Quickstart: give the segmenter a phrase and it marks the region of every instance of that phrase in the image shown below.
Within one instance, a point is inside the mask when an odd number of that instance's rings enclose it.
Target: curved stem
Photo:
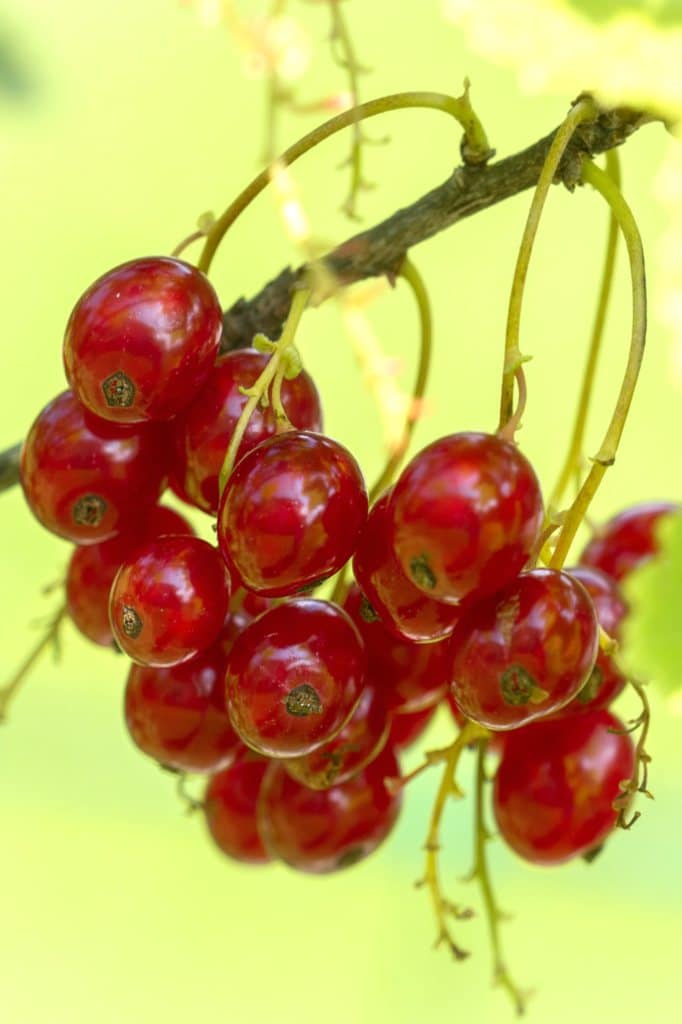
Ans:
[[[478,744],[476,778],[475,805],[474,867],[471,876],[477,879],[481,888],[493,957],[494,980],[508,992],[519,1015],[524,1014],[526,1003],[526,996],[513,981],[504,962],[499,931],[499,923],[503,916],[497,904],[493,890],[487,858],[486,844],[492,837],[485,823],[484,792],[486,778],[485,773],[485,764],[486,740],[480,740]]]
[[[372,100],[343,112],[319,126],[288,148],[276,162],[288,167],[310,150],[334,134],[365,119],[393,110],[412,108],[427,108],[442,111],[454,117],[464,129],[470,161],[476,157],[481,163],[491,154],[484,131],[469,102],[467,90],[462,97],[457,98],[434,92],[410,92],[394,94]],[[216,221],[207,237],[198,264],[199,269],[207,273],[217,248],[228,229],[270,181],[269,165],[243,190]]]
[[[548,503],[550,508],[557,509],[568,486],[569,481],[579,475],[588,412],[603,335],[605,322],[613,284],[619,227],[617,219],[611,209],[601,285],[589,348],[570,445],[563,466]],[[616,151],[609,151],[606,155],[606,172],[619,189],[621,184],[620,161]]]
[[[340,7],[340,0],[329,0],[332,23],[332,43],[338,41],[344,56],[338,61],[347,73],[351,101],[353,106],[357,107],[359,103],[359,66],[348,27]],[[355,206],[358,194],[363,185],[362,164],[362,132],[358,120],[352,126],[352,139],[350,160],[351,172],[351,182],[349,194],[343,207],[350,218],[357,218]]]
[[[600,449],[586,478],[564,520],[550,564],[552,568],[562,568],[576,532],[607,469],[614,461],[635,388],[643,355],[646,335],[646,280],[642,241],[633,214],[614,181],[590,160],[586,159],[583,165],[582,180],[592,185],[608,202],[623,235],[629,259],[632,287],[632,324],[629,354],[623,380],[613,413]]]
[[[523,360],[519,347],[520,319],[523,296],[531,254],[545,201],[566,148],[579,124],[595,116],[595,106],[593,101],[586,97],[577,102],[557,131],[547,154],[534,194],[521,241],[511,289],[507,321],[501,395],[499,429],[503,428],[512,415],[515,372]]]
[[[57,640],[59,630],[62,623],[67,614],[67,605],[62,605],[49,622],[45,631],[39,640],[24,660],[10,680],[0,690],[0,723],[6,720],[8,707],[33,667],[45,649]]]
[[[299,288],[294,292],[289,314],[283,328],[282,334],[267,364],[254,384],[243,392],[248,395],[248,400],[241,413],[228,447],[219,476],[219,490],[221,494],[234,467],[236,455],[250,419],[257,406],[267,395],[268,389],[282,363],[288,348],[293,341],[301,317],[309,300],[311,292],[309,288]]]
[[[420,341],[417,371],[412,394],[412,400],[408,411],[401,438],[390,454],[382,471],[370,490],[369,499],[371,504],[391,482],[410,444],[415,425],[419,418],[427,384],[432,352],[432,342],[433,324],[430,303],[424,281],[414,264],[406,257],[398,274],[410,286],[416,302],[419,317]]]

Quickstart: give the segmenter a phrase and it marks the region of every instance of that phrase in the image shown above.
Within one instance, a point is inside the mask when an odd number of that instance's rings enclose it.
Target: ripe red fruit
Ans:
[[[362,475],[355,459],[342,445],[320,434],[298,431],[289,431],[264,442],[243,457],[230,476],[221,499],[218,521],[218,537],[221,549],[230,567],[235,569],[247,587],[267,596],[290,595],[335,573],[351,557],[367,513],[367,496]]]
[[[386,747],[363,771],[348,782],[323,790],[311,790],[291,778],[283,764],[274,762],[270,765],[263,784],[258,814],[259,829],[266,849],[274,857],[301,871],[315,873],[326,873],[348,867],[371,854],[388,835],[396,821],[401,805],[401,793],[390,794],[383,779],[399,777],[399,767],[393,751]]]
[[[511,729],[563,707],[578,693],[590,676],[598,649],[598,626],[592,602],[583,585],[563,571],[536,569],[521,575],[495,595],[468,608],[452,635],[452,692],[463,714],[490,729]]]
[[[387,706],[391,711],[416,712],[437,704],[446,692],[450,679],[450,649],[448,639],[426,644],[416,644],[392,635],[376,617],[376,613],[355,584],[350,589],[342,605],[357,627],[364,642],[368,661],[368,677],[382,693]]]
[[[238,755],[230,766],[212,777],[206,789],[203,806],[204,815],[211,836],[220,850],[229,857],[245,863],[256,864],[266,863],[271,859],[264,847],[257,828],[257,807],[264,776],[270,762],[244,747],[240,747]]]
[[[628,611],[628,606],[614,579],[597,569],[585,565],[566,570],[582,583],[592,599],[599,625],[616,641],[620,639],[622,623]],[[597,654],[595,665],[587,682],[574,699],[561,710],[560,714],[582,710],[586,708],[606,707],[621,693],[627,680],[619,670],[613,657],[600,648]]]
[[[516,446],[496,436],[482,433],[460,433],[441,438],[426,447],[413,458],[396,483],[390,507],[392,522],[390,540],[404,572],[417,587],[434,599],[456,604],[475,591],[478,597],[492,593],[512,580],[524,566],[536,541],[543,519],[543,504],[538,480],[529,462]]]
[[[377,756],[387,740],[390,726],[390,719],[382,695],[374,684],[368,683],[364,688],[354,712],[340,731],[333,739],[306,755],[298,758],[289,758],[284,762],[288,772],[304,785],[314,789],[325,789],[349,780]]]
[[[240,390],[251,387],[267,364],[269,357],[253,349],[243,349],[227,353],[218,360],[203,388],[189,406],[182,411],[173,424],[174,456],[174,474],[186,496],[201,509],[216,515],[219,503],[218,478],[231,438],[248,397]],[[281,395],[284,409],[291,423],[299,429],[318,431],[322,430],[322,417],[318,392],[310,376],[303,370],[295,379],[283,381]],[[251,416],[236,454],[236,462],[263,441],[277,433],[278,424],[271,404],[264,408],[259,405]]]
[[[389,536],[391,520],[390,502],[393,491],[392,487],[380,497],[370,511],[359,538],[353,561],[353,572],[360,587],[387,630],[400,638],[413,642],[427,642],[444,638],[452,633],[459,611],[451,605],[436,601],[429,597],[406,577],[390,543]]]
[[[76,547],[67,566],[66,587],[66,600],[68,613],[77,629],[90,640],[99,645],[110,646],[114,643],[109,616],[109,599],[112,584],[120,566],[141,544],[150,539],[171,533],[193,535],[194,531],[183,517],[171,509],[164,506],[153,506],[149,516],[140,526],[140,531],[128,532],[111,540],[92,545]]]
[[[354,710],[365,682],[366,658],[361,639],[349,617],[336,605],[315,599],[297,598],[266,611],[244,629],[234,642],[229,655],[226,679],[227,706],[234,727],[246,743],[261,754],[277,757],[292,757],[306,754],[330,740],[342,727]]]
[[[217,354],[222,326],[222,314],[219,301],[209,280],[196,268],[177,259],[151,257],[130,261],[109,271],[92,284],[76,303],[67,324],[63,351],[66,374],[70,384],[84,405],[104,419],[120,422],[137,422],[170,418],[193,399],[208,376]]]
[[[658,554],[656,532],[658,524],[663,516],[680,510],[680,506],[670,502],[640,503],[623,511],[607,522],[587,545],[580,559],[582,565],[594,567],[619,581],[644,562]]]
[[[634,747],[621,722],[606,710],[591,710],[568,718],[554,718],[535,723],[520,731],[507,734],[494,785],[494,809],[500,834],[510,847],[523,858],[535,864],[558,864],[587,851],[602,843],[615,826],[617,814],[612,805],[620,793],[620,783],[630,778],[634,764]]]
[[[437,710],[437,704],[417,712],[409,713],[399,712],[394,714],[391,718],[390,730],[387,744],[396,751],[400,752],[408,748],[418,740],[426,730],[431,722]]]
[[[227,615],[230,592],[230,580],[218,551],[206,542],[193,537],[168,536],[145,544],[123,563],[112,586],[110,601],[110,620],[117,644],[134,660],[145,665],[173,665],[188,660],[211,645],[222,629]]]
[[[182,664],[166,667],[131,665],[125,693],[125,720],[130,736],[141,751],[165,766],[181,771],[203,773],[218,771],[230,764],[241,745],[230,724],[224,705],[223,683],[226,659],[220,643],[199,656]]]
[[[22,449],[20,473],[24,495],[34,515],[48,530],[77,544],[91,544],[109,539],[135,526],[157,499],[162,489],[167,460],[165,440],[159,428],[154,425],[138,426],[118,426],[99,419],[85,410],[69,390],[55,398],[43,409],[31,427]]]

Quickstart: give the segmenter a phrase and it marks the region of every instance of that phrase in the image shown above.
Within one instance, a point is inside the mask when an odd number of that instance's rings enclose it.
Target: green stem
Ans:
[[[643,247],[640,234],[634,217],[620,190],[611,177],[590,160],[586,159],[583,164],[582,181],[591,184],[607,201],[623,235],[629,259],[632,289],[632,324],[629,354],[624,376],[614,410],[600,449],[586,478],[564,520],[550,564],[555,569],[563,566],[572,542],[593,497],[608,467],[613,464],[634,392],[644,351],[646,332],[646,282]]]
[[[294,292],[289,313],[276,347],[264,369],[252,387],[244,390],[249,398],[242,411],[230,441],[219,476],[219,491],[222,492],[233,469],[238,449],[250,419],[258,404],[262,401],[284,358],[288,348],[293,341],[299,322],[308,302],[311,293],[309,288],[299,288]]]
[[[549,508],[557,510],[571,479],[575,478],[579,475],[582,458],[587,417],[593,388],[597,364],[600,353],[608,307],[612,291],[619,229],[617,218],[611,209],[610,213],[608,235],[599,296],[592,333],[570,445],[561,471],[549,501]],[[609,151],[606,155],[606,172],[619,189],[621,183],[620,162],[616,151]]]
[[[56,641],[62,622],[67,616],[67,605],[62,605],[49,622],[44,633],[16,671],[10,681],[0,688],[0,723],[6,719],[9,706],[42,653],[50,644]]]
[[[330,0],[332,24],[332,43],[337,40],[343,52],[342,65],[348,74],[350,95],[353,108],[359,105],[359,68],[348,26],[341,10],[339,0]],[[356,217],[355,203],[359,192],[363,184],[362,165],[362,134],[359,121],[357,119],[352,126],[352,140],[350,161],[351,171],[351,183],[348,197],[345,204],[345,210],[351,218]]]
[[[408,92],[389,95],[367,102],[343,112],[319,126],[292,145],[279,157],[277,162],[288,167],[310,150],[334,134],[365,119],[393,110],[412,108],[426,108],[443,111],[456,119],[464,130],[468,160],[483,163],[491,153],[484,130],[472,108],[466,90],[463,96],[458,98],[434,92]],[[198,264],[199,269],[207,273],[219,244],[229,228],[247,207],[270,182],[271,168],[266,166],[236,198],[216,221],[207,237]]]
[[[545,201],[566,148],[579,124],[595,116],[595,104],[590,98],[583,98],[575,104],[557,131],[547,154],[532,200],[520,246],[511,289],[506,330],[504,359],[501,391],[499,428],[503,429],[513,413],[514,374],[523,361],[519,346],[521,308],[531,254]]]

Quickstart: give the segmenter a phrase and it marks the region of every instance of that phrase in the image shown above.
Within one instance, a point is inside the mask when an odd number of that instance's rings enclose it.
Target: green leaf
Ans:
[[[614,17],[634,14],[646,16],[647,20],[657,25],[669,27],[682,24],[682,5],[679,0],[568,0],[567,7],[594,21],[601,22],[606,21]]]
[[[627,598],[631,603],[632,611],[626,622],[623,649],[623,659],[633,675],[645,681],[650,680],[668,695],[682,688],[682,514],[662,516],[658,532],[661,553],[630,575],[624,587]]]

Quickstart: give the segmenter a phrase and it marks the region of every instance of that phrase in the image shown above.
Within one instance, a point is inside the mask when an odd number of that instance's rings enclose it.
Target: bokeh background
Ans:
[[[442,1024],[456,1019],[502,1022],[513,1015],[502,994],[491,988],[489,952],[482,918],[462,925],[460,935],[475,956],[460,966],[432,948],[433,926],[427,897],[414,889],[436,776],[413,784],[397,832],[374,858],[334,878],[308,878],[279,867],[249,871],[227,862],[209,845],[199,818],[184,816],[170,778],[143,759],[128,740],[121,722],[123,660],[87,645],[67,627],[59,666],[43,658],[0,731],[0,985],[3,1021],[12,1024],[167,1024],[224,1022]],[[65,319],[82,289],[101,272],[136,255],[169,252],[206,210],[219,211],[260,167],[266,113],[264,84],[224,23],[210,25],[211,6],[168,0],[4,0],[0,12],[0,292],[0,447],[21,438],[42,405],[64,386],[60,348]],[[502,935],[516,977],[537,991],[528,1014],[536,1021],[662,1020],[682,995],[679,970],[682,720],[654,693],[652,786],[656,796],[631,834],[618,834],[596,863],[534,870],[494,843],[491,852],[501,904],[514,915]],[[423,245],[413,256],[429,284],[438,336],[428,414],[418,427],[416,444],[453,429],[493,429],[509,284],[529,196],[477,216]],[[528,369],[529,403],[521,441],[549,489],[559,468],[592,317],[607,219],[596,195],[554,190],[532,263],[522,329],[523,350],[535,356]],[[516,151],[557,124],[573,96],[523,91],[516,74],[477,55],[434,0],[404,3],[345,4],[360,59],[373,69],[362,81],[363,98],[413,88],[459,92],[464,75],[472,79],[474,102],[500,155]],[[658,200],[660,169],[674,143],[658,125],[637,133],[623,151],[625,185],[646,243],[654,306],[643,378],[617,461],[595,503],[599,519],[636,500],[682,496],[679,451],[682,411],[672,340],[657,300],[667,214]],[[62,575],[69,548],[38,528],[17,490],[0,496],[0,673],[8,677],[36,636],[31,628],[59,600],[40,591]],[[455,140],[451,123],[432,112],[404,112],[368,125],[368,134],[391,142],[365,151],[367,174],[377,185],[359,200],[364,222],[371,224],[441,181],[452,170]],[[322,390],[328,431],[353,449],[371,478],[381,463],[381,424],[359,376],[338,307],[332,303],[304,318],[301,348]],[[300,260],[271,196],[264,195],[239,223],[216,259],[212,277],[226,306],[255,290],[284,264]],[[338,211],[346,192],[348,137],[330,141],[293,172],[316,239],[334,243],[356,230]],[[622,258],[604,362],[590,426],[590,451],[596,450],[616,389],[629,333],[627,274]],[[409,293],[382,292],[363,312],[384,349],[401,360],[406,386],[413,370],[416,322]],[[310,68],[296,88],[302,102],[345,89],[344,75],[329,59],[326,6],[291,3],[312,47]],[[459,881],[472,864],[471,809],[466,802],[449,809],[443,864],[450,891],[477,908],[477,892]],[[277,133],[285,145],[313,125],[314,119],[284,115]],[[436,722],[424,745],[448,741],[446,716]],[[242,14],[258,13],[261,4],[241,3]],[[637,710],[624,699],[624,716]]]

